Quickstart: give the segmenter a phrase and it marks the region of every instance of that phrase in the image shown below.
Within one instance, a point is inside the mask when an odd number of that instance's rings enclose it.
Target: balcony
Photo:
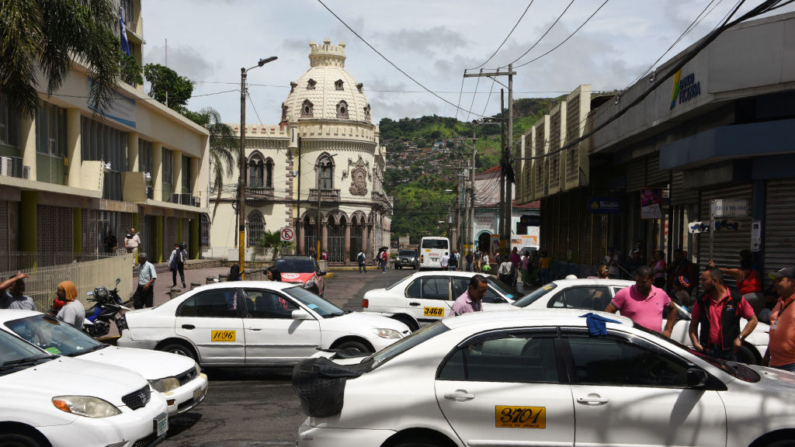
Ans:
[[[340,200],[340,189],[321,189],[321,201],[331,201],[331,202]],[[309,196],[309,201],[318,201],[318,189],[310,189]]]
[[[252,206],[261,206],[265,205],[268,201],[272,201],[274,198],[274,189],[271,187],[246,187],[246,204]]]

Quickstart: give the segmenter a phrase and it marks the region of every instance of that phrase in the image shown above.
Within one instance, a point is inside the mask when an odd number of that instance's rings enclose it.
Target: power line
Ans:
[[[504,45],[510,37],[524,17],[532,4],[533,4],[534,0],[531,0],[522,14],[514,26],[499,46],[489,58],[484,62],[478,66],[473,68],[473,70],[480,68],[487,64],[499,51]]]
[[[540,43],[544,38],[552,29],[565,14],[574,2],[576,0],[571,0],[571,1],[560,15],[540,38],[526,51],[524,53],[509,64],[499,68],[504,68],[511,64],[515,64],[519,60],[526,55]]]

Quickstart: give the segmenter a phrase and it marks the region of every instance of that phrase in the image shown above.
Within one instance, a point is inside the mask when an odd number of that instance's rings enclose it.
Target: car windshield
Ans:
[[[556,283],[549,283],[544,286],[523,297],[517,301],[512,305],[523,308],[530,305],[554,289],[558,287]]]
[[[399,252],[399,256],[406,256],[410,257],[415,256],[416,252],[415,252],[412,250],[402,250]]]
[[[51,359],[56,357],[46,353],[13,335],[0,329],[0,375],[9,374]]]
[[[280,273],[311,273],[315,271],[313,260],[309,259],[285,258],[277,260],[275,264]]]
[[[514,300],[518,298],[521,294],[514,289],[502,282],[495,278],[490,278],[489,283],[502,295],[510,300]]]
[[[75,356],[83,354],[107,347],[107,345],[97,341],[72,326],[49,316],[40,315],[8,321],[5,324],[10,330],[29,342],[38,346],[52,354]]]
[[[412,276],[407,277],[403,278],[402,278],[397,281],[394,283],[386,287],[385,286],[385,290],[390,290],[402,283],[408,279],[412,278]]]
[[[444,249],[444,250],[448,249],[448,241],[445,239],[427,239],[422,241],[422,247],[420,248],[427,249]]]
[[[365,364],[369,363],[369,371],[378,367],[418,345],[443,333],[450,329],[442,323],[442,321],[437,322],[421,329],[389,346],[371,355],[362,362]]]
[[[633,322],[633,328],[641,331],[672,344],[694,355],[707,362],[726,373],[740,380],[747,382],[758,382],[760,378],[759,374],[742,364],[737,362],[727,361],[710,357],[661,334],[657,332],[651,331]]]
[[[291,287],[283,291],[324,318],[330,318],[345,315],[344,311],[327,301],[302,287]]]

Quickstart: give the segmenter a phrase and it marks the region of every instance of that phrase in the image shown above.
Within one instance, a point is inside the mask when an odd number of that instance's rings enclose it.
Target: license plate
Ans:
[[[156,430],[156,435],[159,437],[168,431],[169,426],[168,423],[168,416],[164,413],[157,417],[154,422]]]
[[[546,421],[546,414],[545,407],[500,406],[495,406],[495,422],[497,428],[520,428],[545,429]]]
[[[424,316],[440,317],[444,317],[444,312],[445,314],[444,308],[440,307],[424,307]]]
[[[212,330],[211,333],[211,342],[236,342],[236,330]]]
[[[438,258],[432,258],[430,259],[434,262],[436,262],[440,259]]]
[[[202,392],[201,388],[197,388],[193,393],[193,398],[194,402],[198,402],[200,400],[202,393]]]

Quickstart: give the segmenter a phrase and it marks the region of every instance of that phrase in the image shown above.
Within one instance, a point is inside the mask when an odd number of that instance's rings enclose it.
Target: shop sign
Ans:
[[[752,237],[751,248],[753,252],[757,252],[761,251],[762,229],[762,221],[753,221],[752,224]]]
[[[677,103],[682,104],[700,95],[701,91],[700,86],[700,82],[696,82],[694,72],[681,78],[681,69],[675,73],[674,77],[672,93],[672,99],[670,107],[671,111],[675,107]]]
[[[593,197],[589,199],[588,207],[588,211],[594,214],[616,214],[621,212],[620,205],[620,199],[608,197]]]
[[[655,189],[645,189],[641,190],[641,219],[661,219],[663,216],[663,194],[662,189],[657,188]]]
[[[730,217],[746,217],[748,214],[749,208],[747,200],[740,200],[732,199],[728,200],[724,199],[718,199],[711,202],[711,210],[712,216],[717,218]]]
[[[715,231],[737,231],[747,227],[738,221],[724,220],[715,220]],[[688,232],[691,234],[696,234],[709,233],[710,229],[710,221],[698,221],[696,222],[692,222],[688,224]]]

